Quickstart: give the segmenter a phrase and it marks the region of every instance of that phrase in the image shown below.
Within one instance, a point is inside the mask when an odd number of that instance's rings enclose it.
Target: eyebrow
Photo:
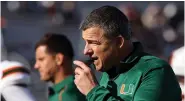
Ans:
[[[101,43],[101,42],[97,40],[86,40],[89,42],[94,42],[98,44],[99,46]]]
[[[86,39],[83,37],[82,38],[83,40],[92,41],[99,41],[97,40],[96,40],[91,37],[90,37]]]

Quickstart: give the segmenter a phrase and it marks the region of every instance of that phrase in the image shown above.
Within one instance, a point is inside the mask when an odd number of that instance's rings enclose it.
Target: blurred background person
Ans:
[[[0,71],[2,75],[1,74],[0,83],[0,87],[1,101],[36,101],[36,100],[31,93],[28,87],[29,85],[30,87],[30,77],[29,73],[30,73],[28,69],[21,63],[16,61],[9,61],[5,60],[0,63]]]
[[[179,83],[182,90],[182,101],[184,101],[184,92],[185,94],[184,90],[184,86],[185,88],[184,83],[184,75],[185,65],[184,64],[185,60],[185,56],[184,51],[185,53],[185,47],[184,46],[182,47],[177,49],[173,51],[169,60],[169,62],[173,69],[177,77]]]
[[[40,75],[40,79],[47,82],[51,82],[54,84],[53,85],[49,90],[49,101],[85,101],[86,98],[85,97],[77,88],[74,83],[74,78],[72,64],[72,60],[74,55],[72,46],[70,41],[64,35],[60,35],[55,33],[49,33],[39,40],[35,46],[35,54],[36,62],[34,67],[39,71]]]
[[[1,49],[1,53],[0,70],[0,91],[1,101],[36,101],[35,97],[34,97],[29,89],[31,83],[30,80],[31,79],[30,72],[30,67],[27,61],[20,55],[14,52],[8,53],[4,45],[2,39]]]

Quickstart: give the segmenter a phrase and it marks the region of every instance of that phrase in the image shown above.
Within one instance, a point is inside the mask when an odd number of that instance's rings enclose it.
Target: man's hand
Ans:
[[[87,95],[89,92],[90,91],[97,85],[99,84],[95,81],[97,81],[94,74],[93,74],[91,70],[87,65],[80,61],[74,61],[74,64],[78,66],[76,67],[74,73],[75,71],[75,78],[74,82],[79,90],[82,94]]]

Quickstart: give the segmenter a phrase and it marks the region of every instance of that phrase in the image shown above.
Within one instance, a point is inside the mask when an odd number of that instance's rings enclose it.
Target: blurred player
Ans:
[[[26,60],[20,55],[14,52],[10,53],[7,52],[2,40],[1,49],[1,53],[0,70],[0,96],[1,101],[36,101],[35,99],[28,88],[30,85],[30,72],[28,64]]]
[[[184,52],[185,52],[184,49],[185,47],[184,46],[182,47],[177,49],[173,51],[173,52],[170,59],[170,64],[173,69],[175,73],[175,75],[176,75],[180,85],[182,92],[182,101],[184,101],[184,72],[185,66],[184,61],[185,63],[184,59],[185,61],[184,57],[185,59]]]

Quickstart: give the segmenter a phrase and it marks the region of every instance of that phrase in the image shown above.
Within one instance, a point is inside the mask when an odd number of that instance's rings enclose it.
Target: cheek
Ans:
[[[42,69],[44,69],[43,72],[44,70],[46,75],[47,75],[52,73],[54,68],[54,63],[51,61],[47,61],[43,64],[44,66],[42,67],[46,67]]]
[[[97,64],[100,65],[101,63],[101,65],[105,64],[105,61],[106,63],[108,56],[109,58],[110,53],[109,50],[110,52],[109,47],[100,46],[95,48],[94,49],[94,53],[96,57],[97,55],[98,59]]]
[[[55,70],[56,64],[54,62],[50,62],[46,65],[48,66],[48,70],[49,72],[53,72]]]
[[[109,56],[112,52],[112,48],[107,46],[101,46],[96,48],[96,52],[95,52],[98,56],[99,58],[103,60],[107,58],[108,56],[109,58]]]
[[[92,47],[93,51],[94,51],[95,55],[102,55],[108,51],[109,50],[109,46],[101,45],[97,46]]]

